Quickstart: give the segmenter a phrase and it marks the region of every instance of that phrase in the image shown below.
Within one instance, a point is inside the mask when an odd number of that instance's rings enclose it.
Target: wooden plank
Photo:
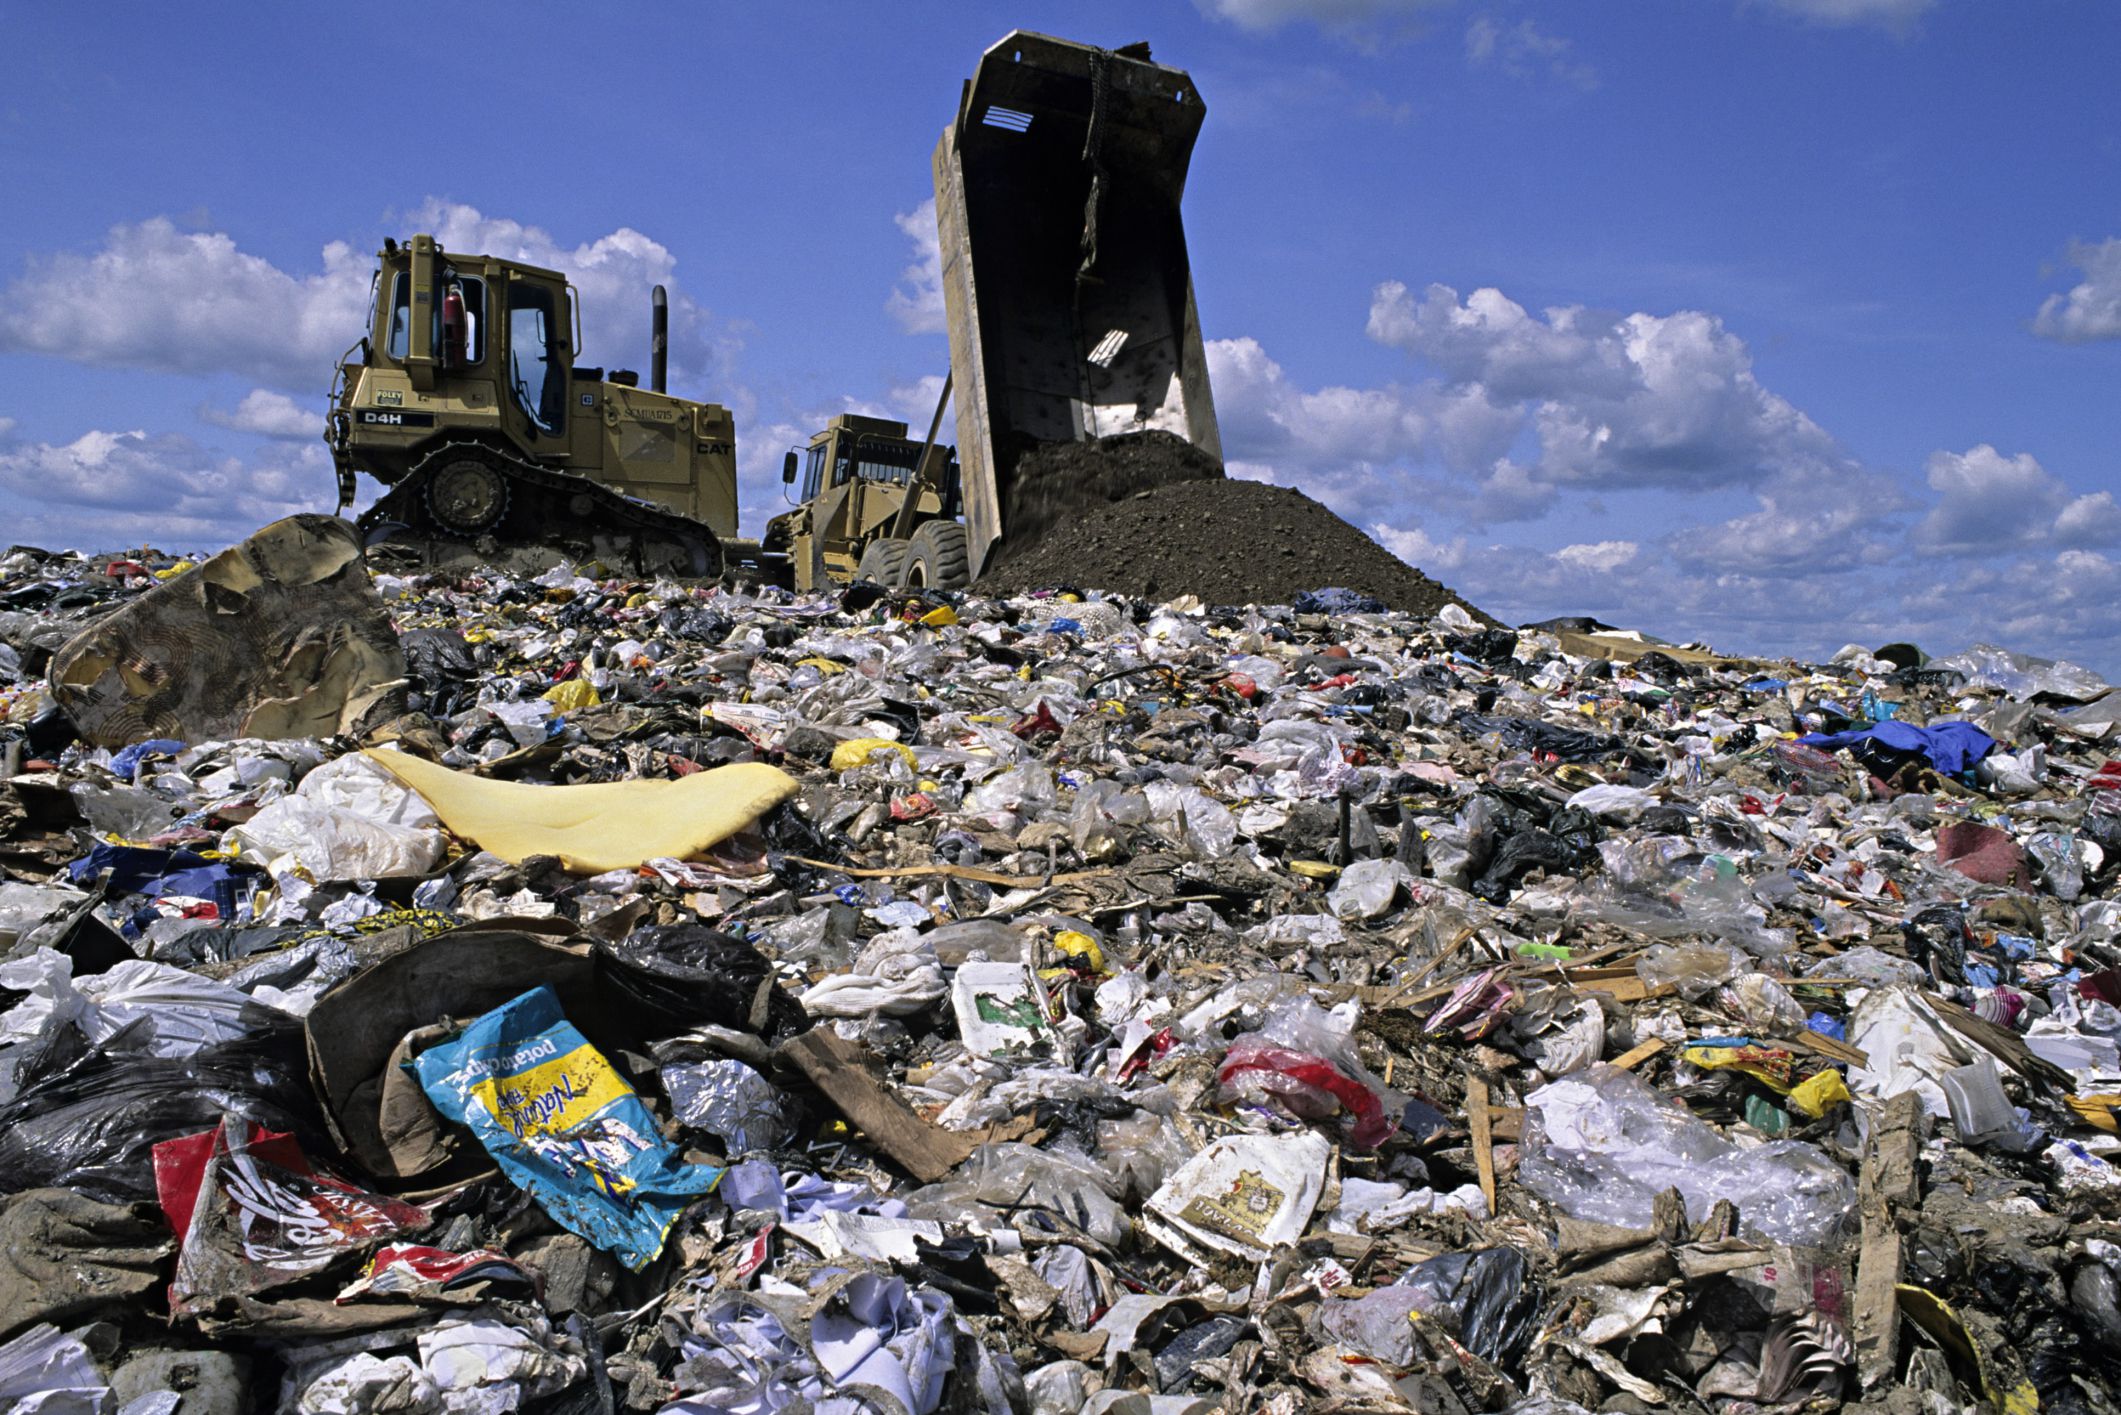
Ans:
[[[1864,1213],[1863,1238],[1858,1260],[1854,1297],[1853,1336],[1859,1381],[1864,1389],[1871,1389],[1892,1378],[1897,1368],[1899,1315],[1896,1289],[1902,1272],[1902,1239],[1891,1218]]]
[[[867,1048],[839,1037],[829,1025],[820,1025],[782,1044],[778,1053],[793,1063],[872,1144],[920,1181],[936,1183],[967,1158],[973,1146],[967,1137],[944,1130],[924,1119],[882,1081],[872,1069],[874,1058]]]
[[[1654,1038],[1636,1045],[1610,1063],[1619,1069],[1630,1070],[1653,1057],[1663,1050],[1668,1043],[1662,1038]]]
[[[1904,1263],[1898,1210],[1915,1207],[1920,1197],[1919,1167],[1921,1112],[1918,1098],[1910,1092],[1890,1097],[1879,1110],[1860,1170],[1859,1188],[1862,1234],[1856,1277],[1852,1331],[1859,1381],[1866,1390],[1892,1379],[1897,1369],[1899,1325],[1899,1287]]]
[[[1493,1141],[1487,1084],[1482,1078],[1469,1074],[1467,1080],[1466,1103],[1472,1146],[1479,1184],[1491,1216],[1498,1214],[1494,1165],[1492,1149]]]

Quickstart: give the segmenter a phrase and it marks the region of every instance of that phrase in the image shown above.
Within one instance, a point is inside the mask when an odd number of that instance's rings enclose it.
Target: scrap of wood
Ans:
[[[1469,1074],[1467,1080],[1466,1103],[1472,1145],[1479,1185],[1491,1217],[1498,1214],[1488,1087],[1482,1078]]]
[[[1859,1182],[1862,1227],[1853,1310],[1853,1334],[1859,1381],[1866,1390],[1891,1379],[1896,1371],[1899,1333],[1899,1292],[1904,1256],[1897,1211],[1919,1200],[1920,1107],[1912,1092],[1890,1098],[1881,1110],[1861,1166]]]
[[[1843,1041],[1835,1039],[1825,1034],[1808,1031],[1802,1034],[1775,1039],[1775,1043],[1791,1050],[1816,1055],[1838,1063],[1862,1067],[1869,1067],[1868,1053]]]
[[[1662,1038],[1653,1038],[1637,1045],[1613,1060],[1612,1065],[1623,1070],[1630,1070],[1653,1057],[1663,1050],[1668,1043]]]
[[[1941,1017],[1964,1037],[2025,1077],[2066,1093],[2075,1090],[2074,1078],[2068,1072],[2038,1056],[2015,1031],[1983,1019],[1971,1011],[1933,993],[1923,993],[1924,999]]]
[[[975,881],[1003,887],[1042,888],[1108,878],[1117,872],[1109,868],[1041,875],[1011,875],[996,871],[944,863],[920,864],[882,868],[860,867],[791,855],[787,859],[810,867],[860,878],[887,878],[937,876]]]
[[[1610,997],[1618,1003],[1631,1004],[1670,994],[1676,990],[1669,984],[1651,988],[1638,976],[1587,979],[1569,978],[1569,983],[1579,991],[1599,993]]]
[[[1587,975],[1594,978],[1632,973],[1632,966],[1609,969],[1594,969],[1588,965],[1602,962],[1624,952],[1640,952],[1641,943],[1630,940],[1596,949],[1580,958],[1536,965],[1517,963],[1501,964],[1508,976],[1557,981],[1580,986],[1576,979]],[[1385,999],[1393,999],[1394,1005],[1410,1008],[1448,996],[1459,985],[1454,981],[1432,985],[1400,999],[1398,985],[1388,988],[1350,989],[1352,994],[1362,996],[1366,1003],[1381,1005]]]
[[[1391,1000],[1395,1000],[1397,995],[1418,984],[1423,980],[1448,958],[1454,955],[1467,945],[1479,932],[1478,925],[1465,928],[1449,943],[1440,949],[1411,975],[1394,987]]]
[[[794,1064],[870,1142],[921,1182],[938,1182],[968,1157],[974,1145],[967,1137],[944,1130],[923,1118],[880,1079],[872,1068],[873,1054],[865,1047],[840,1037],[828,1026],[817,1026],[780,1045],[779,1054]]]

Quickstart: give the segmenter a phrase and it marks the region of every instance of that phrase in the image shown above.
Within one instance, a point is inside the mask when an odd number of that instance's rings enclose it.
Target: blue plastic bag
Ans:
[[[718,1184],[722,1169],[683,1162],[635,1091],[565,1017],[551,988],[541,986],[477,1018],[455,1039],[422,1052],[411,1064],[425,1092],[441,1113],[468,1126],[511,1180],[532,1194],[555,1221],[639,1270],[656,1259],[677,1216]]]

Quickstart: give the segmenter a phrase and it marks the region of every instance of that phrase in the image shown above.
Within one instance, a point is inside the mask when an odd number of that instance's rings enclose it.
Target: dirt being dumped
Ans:
[[[1055,497],[1055,517],[1035,543],[997,546],[993,566],[974,587],[981,592],[1000,593],[1065,585],[1165,599],[1191,593],[1210,603],[1287,603],[1303,592],[1335,585],[1372,595],[1394,609],[1431,615],[1452,602],[1487,618],[1450,589],[1396,558],[1365,534],[1298,490],[1216,477],[1173,480],[1067,519]],[[1084,445],[1092,457],[1106,444]]]
[[[1063,527],[1083,508],[1118,502],[1145,491],[1180,482],[1222,481],[1225,469],[1216,457],[1171,432],[1151,430],[1094,441],[1047,443],[1025,452],[1014,466],[1003,508],[1004,541],[996,550],[995,566],[1044,541],[1049,534]]]

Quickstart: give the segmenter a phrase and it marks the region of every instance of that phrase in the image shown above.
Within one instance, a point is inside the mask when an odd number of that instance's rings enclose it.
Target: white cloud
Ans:
[[[1875,26],[1899,34],[1909,33],[1920,18],[1935,6],[1938,0],[1769,0],[1773,7],[1805,21],[1828,27]]]
[[[932,196],[911,212],[897,213],[892,220],[913,246],[914,260],[902,270],[899,284],[893,289],[885,305],[888,311],[907,333],[939,333],[947,331],[947,317],[941,283],[941,264],[935,202]]]
[[[1350,35],[1364,33],[1385,22],[1407,20],[1420,12],[1448,4],[1451,0],[1194,0],[1203,15],[1233,23],[1254,33],[1271,33],[1294,21],[1306,22],[1326,31]]]
[[[2069,249],[2069,261],[2083,272],[2085,278],[2064,294],[2050,295],[2042,304],[2033,322],[2034,332],[2042,337],[2072,343],[2121,338],[2121,238],[2111,238],[2099,243],[2073,243]]]
[[[296,274],[281,270],[262,257],[241,252],[226,233],[183,233],[164,217],[113,227],[95,253],[63,252],[30,258],[23,274],[0,292],[0,350],[46,354],[85,364],[189,374],[231,372],[279,387],[323,388],[339,353],[361,336],[371,264],[343,240],[324,246],[318,270]]]
[[[1530,18],[1507,24],[1488,15],[1479,15],[1470,20],[1464,37],[1467,61],[1475,67],[1494,67],[1514,77],[1527,80],[1542,73],[1562,83],[1587,91],[1598,86],[1598,73],[1594,66],[1573,56],[1571,40],[1542,30]]]
[[[315,271],[290,272],[240,248],[227,233],[185,233],[163,217],[112,228],[99,250],[31,256],[22,274],[0,292],[0,350],[37,353],[86,364],[195,375],[233,373],[275,389],[322,393],[339,356],[364,333],[373,260],[345,240],[326,244]],[[675,257],[661,245],[629,227],[569,248],[536,227],[485,215],[473,207],[431,199],[402,219],[413,230],[433,232],[446,249],[518,259],[568,273],[582,296],[587,361],[645,363],[648,350],[648,290],[654,283],[674,284]],[[698,382],[723,378],[737,344],[733,335],[681,291],[672,288],[672,369]]]
[[[1554,553],[1554,559],[1573,567],[1600,573],[1609,573],[1634,560],[1640,551],[1637,542],[1622,540],[1609,540],[1600,542],[1575,544],[1563,547]]]
[[[1418,300],[1396,280],[1376,287],[1369,320],[1370,336],[1433,363],[1454,381],[1480,385],[1489,401],[1530,404],[1541,447],[1540,475],[1551,482],[1589,486],[1723,487],[1847,462],[1830,437],[1799,410],[1757,382],[1746,344],[1712,316],[1695,311],[1617,316],[1576,307],[1551,308],[1536,317],[1494,288],[1478,289],[1462,301],[1451,287],[1431,284]]]
[[[316,406],[305,406],[285,394],[265,389],[253,389],[232,409],[223,409],[208,405],[199,409],[199,416],[209,424],[270,437],[290,440],[321,437],[324,421],[321,396],[315,400]]]
[[[1521,411],[1493,402],[1479,385],[1452,386],[1433,382],[1371,388],[1331,385],[1315,390],[1300,389],[1254,338],[1208,340],[1205,350],[1226,450],[1232,457],[1274,460],[1315,473],[1425,458],[1460,474],[1477,474],[1504,454],[1524,424]]]
[[[1435,539],[1419,526],[1397,528],[1380,522],[1369,525],[1369,534],[1402,561],[1431,575],[1452,573],[1465,567],[1472,553],[1465,537],[1461,536],[1445,541]]]
[[[328,511],[336,497],[328,455],[322,445],[273,449],[253,464],[217,454],[176,433],[151,436],[143,431],[89,431],[67,444],[22,442],[0,428],[0,489],[8,503],[10,539],[94,551],[144,543],[173,551],[214,550],[240,539],[268,521],[299,511]]]
[[[2050,547],[2110,545],[2121,539],[2121,510],[2108,492],[2074,495],[2070,487],[2027,452],[2008,457],[1983,443],[1961,453],[1938,451],[1927,460],[1927,483],[1939,500],[1912,532],[1913,543],[1927,552],[1968,557]]]
[[[2121,541],[2121,507],[2110,492],[2102,491],[2076,496],[2057,516],[2054,527],[2055,539],[2061,544],[2073,546],[2111,545]]]

